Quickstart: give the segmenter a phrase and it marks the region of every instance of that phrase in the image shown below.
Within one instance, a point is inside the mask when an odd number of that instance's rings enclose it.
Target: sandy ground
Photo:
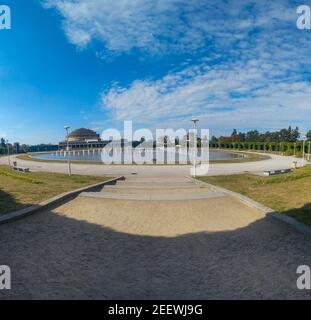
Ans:
[[[83,299],[216,299],[311,298],[310,293],[299,291],[296,287],[296,267],[301,264],[311,265],[311,239],[295,231],[282,222],[269,218],[228,196],[219,198],[191,201],[160,201],[156,203],[149,201],[121,201],[80,197],[52,211],[45,211],[16,222],[0,226],[0,264],[10,265],[12,272],[12,290],[0,291],[0,299],[36,299]]]

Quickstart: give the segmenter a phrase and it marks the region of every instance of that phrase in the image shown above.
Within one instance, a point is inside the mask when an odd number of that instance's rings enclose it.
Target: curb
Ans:
[[[212,190],[225,193],[226,194],[238,199],[239,200],[250,207],[254,208],[264,213],[268,217],[272,217],[289,225],[296,230],[302,233],[307,235],[311,235],[311,227],[308,226],[291,217],[284,213],[280,213],[253,200],[245,196],[227,189],[210,184],[206,182],[200,181],[192,177],[188,177],[196,183],[200,185],[205,185],[209,186]]]
[[[0,216],[0,225],[11,222],[26,217],[35,213],[39,211],[59,205],[65,202],[73,199],[83,192],[91,191],[95,191],[99,189],[105,185],[109,185],[114,184],[119,180],[123,180],[124,178],[123,176],[119,176],[119,177],[95,184],[78,189],[64,193],[44,201],[38,204],[18,210],[11,212],[3,214],[3,216]]]

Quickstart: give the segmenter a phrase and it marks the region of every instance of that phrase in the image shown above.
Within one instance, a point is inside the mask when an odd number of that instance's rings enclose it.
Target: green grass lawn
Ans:
[[[270,156],[268,155],[264,155],[255,153],[239,151],[234,150],[222,149],[210,149],[210,151],[214,151],[215,152],[219,151],[231,153],[241,154],[245,154],[246,156],[245,158],[241,158],[226,160],[210,160],[210,163],[234,163],[251,162],[260,161],[270,159]]]
[[[9,167],[4,165],[0,165],[0,214],[35,204],[39,203],[47,199],[62,193],[100,182],[110,178],[101,177],[74,175],[70,176],[63,174],[41,172],[23,173],[15,172]]]
[[[281,213],[285,213],[306,224],[311,226],[311,165],[298,169],[291,173],[277,176],[263,177],[247,174],[226,176],[204,177],[199,177],[200,180],[240,193],[253,199]]]

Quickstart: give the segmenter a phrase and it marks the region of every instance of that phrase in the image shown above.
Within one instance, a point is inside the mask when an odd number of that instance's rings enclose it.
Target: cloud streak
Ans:
[[[103,108],[111,112],[113,118],[119,120],[131,120],[149,125],[164,124],[175,126],[188,123],[191,116],[195,115],[199,116],[203,123],[215,129],[223,126],[231,128],[233,125],[238,127],[255,126],[259,128],[277,127],[291,123],[300,123],[302,119],[308,118],[310,113],[311,85],[305,81],[287,82],[279,81],[283,78],[269,78],[270,73],[275,74],[280,72],[276,66],[269,64],[261,65],[257,60],[251,60],[246,63],[221,65],[211,67],[205,63],[201,65],[186,69],[181,72],[168,75],[159,80],[152,81],[148,80],[137,80],[127,88],[116,86],[103,93],[101,98]]]
[[[104,43],[106,49],[112,52],[129,52],[133,49],[137,49],[154,54],[161,54],[169,52],[188,52],[203,49],[210,45],[224,45],[228,46],[246,37],[250,31],[256,28],[269,28],[283,21],[290,21],[294,19],[293,13],[288,5],[287,1],[279,1],[277,4],[266,0],[254,1],[196,0],[189,1],[181,0],[97,0],[44,0],[43,3],[46,8],[55,8],[63,17],[63,28],[70,42],[80,47],[86,47],[93,39]]]
[[[43,2],[47,8],[56,8],[63,18],[63,28],[70,42],[83,49],[94,41],[98,42],[111,54],[126,54],[136,52],[150,57],[182,54],[191,57],[199,53],[201,58],[191,65],[157,78],[136,79],[129,85],[114,84],[101,94],[101,106],[116,120],[133,120],[142,124],[155,125],[159,123],[174,126],[185,125],[193,114],[199,116],[205,124],[212,128],[232,127],[245,128],[278,128],[289,124],[305,126],[303,120],[310,119],[309,104],[311,96],[311,87],[308,75],[311,71],[311,61],[309,52],[311,33],[302,33],[296,29],[296,11],[297,1],[282,0],[278,1],[256,0],[250,1],[164,0],[47,0]]]

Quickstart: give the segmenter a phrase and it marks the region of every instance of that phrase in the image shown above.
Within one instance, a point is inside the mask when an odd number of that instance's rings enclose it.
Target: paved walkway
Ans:
[[[310,293],[299,291],[296,287],[296,267],[302,264],[311,265],[311,239],[299,233],[280,221],[265,217],[259,212],[224,194],[214,193],[208,188],[199,188],[186,178],[167,176],[156,178],[134,176],[127,182],[119,183],[114,187],[104,188],[101,193],[91,197],[84,195],[52,211],[45,211],[16,222],[0,226],[0,264],[10,265],[12,272],[12,290],[0,291],[0,299],[18,298],[61,299],[69,298],[80,299],[223,299],[311,298]],[[181,196],[184,200],[122,200],[113,198],[113,195],[135,195]],[[188,200],[188,196],[199,191],[210,196],[199,200]],[[108,194],[107,198],[101,198],[99,194]]]
[[[108,165],[72,164],[72,172],[78,174],[101,175],[110,175],[114,176],[119,175],[129,175],[133,173],[136,173],[140,175],[157,176],[165,175],[184,176],[190,174],[190,166],[184,165]],[[273,170],[291,168],[293,161],[297,161],[297,158],[284,156],[270,155],[271,159],[253,162],[233,163],[225,164],[227,163],[211,164],[210,165],[209,175],[216,175],[235,174],[247,172],[262,172],[266,170]],[[45,171],[63,173],[67,173],[67,163],[41,162],[16,159],[15,156],[11,156],[11,161],[17,161],[18,165],[28,167],[33,171]],[[7,157],[0,157],[0,164],[7,164],[8,160]]]

